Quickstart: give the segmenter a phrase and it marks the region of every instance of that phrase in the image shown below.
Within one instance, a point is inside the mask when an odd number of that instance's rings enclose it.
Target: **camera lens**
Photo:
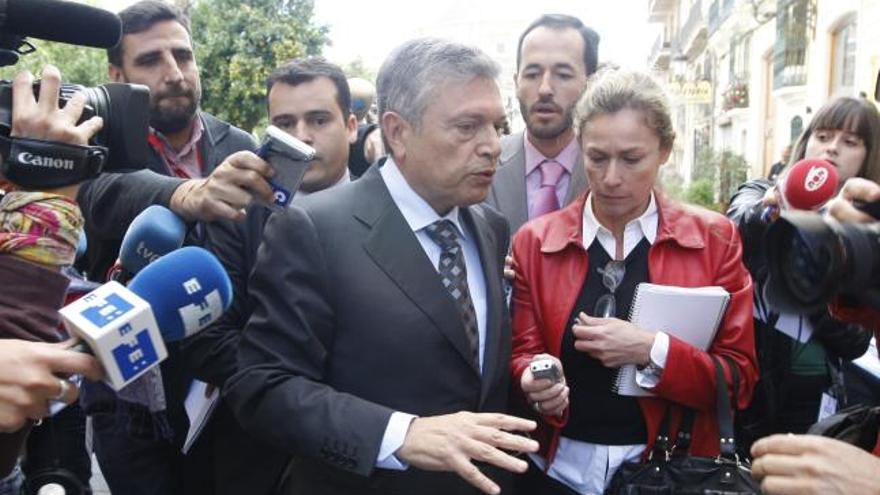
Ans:
[[[149,150],[146,138],[149,124],[149,90],[145,86],[119,83],[110,83],[92,88],[70,85],[85,94],[88,105],[94,110],[94,114],[102,117],[104,124],[96,139],[96,143],[109,148],[110,154],[105,171],[117,168],[140,168],[146,164],[149,159]]]
[[[783,310],[795,312],[807,309],[818,309],[833,295],[836,275],[842,270],[838,239],[830,226],[826,224],[820,215],[805,212],[791,211],[785,213],[771,225],[767,232],[765,241],[768,251],[768,266],[770,274],[767,296],[773,304]]]
[[[791,211],[783,214],[767,231],[766,240],[770,277],[766,291],[767,299],[781,310],[793,312],[802,312],[822,308],[838,293],[861,295],[880,285],[880,223],[863,225],[851,224],[840,224],[815,213]]]
[[[791,244],[788,250],[790,254],[785,261],[788,266],[786,271],[790,286],[800,300],[808,300],[815,299],[814,288],[820,286],[827,273],[832,257],[827,249],[823,249],[821,245],[816,249],[812,249],[804,238],[796,231],[790,239]]]

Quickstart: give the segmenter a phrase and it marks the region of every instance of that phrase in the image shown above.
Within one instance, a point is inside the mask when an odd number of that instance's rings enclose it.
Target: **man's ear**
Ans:
[[[669,147],[665,149],[661,149],[660,163],[663,165],[667,163],[671,154],[673,146],[671,144]]]
[[[408,121],[398,113],[391,111],[387,111],[381,117],[381,127],[383,134],[383,140],[388,148],[388,153],[398,161],[404,161],[406,154],[406,144],[413,131],[412,127]]]
[[[351,145],[357,141],[358,129],[358,121],[356,116],[354,113],[350,113],[346,121],[346,130],[348,139],[348,143]]]
[[[126,82],[122,69],[122,68],[111,63],[108,63],[108,76],[111,81],[119,83],[120,82]]]

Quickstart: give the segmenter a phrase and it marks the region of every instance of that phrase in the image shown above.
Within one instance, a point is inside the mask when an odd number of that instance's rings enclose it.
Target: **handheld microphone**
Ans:
[[[88,241],[87,236],[84,230],[81,230],[79,236],[78,245],[77,243],[75,258],[78,261],[84,257],[88,250]]]
[[[120,41],[122,33],[121,21],[117,15],[111,12],[79,3],[57,0],[2,0],[0,4],[0,32],[9,32],[22,36],[30,36],[46,40],[99,48],[112,48]]]
[[[114,390],[119,390],[165,359],[168,353],[163,342],[173,342],[195,334],[217,319],[230,305],[232,298],[231,281],[219,261],[206,250],[196,247],[186,247],[169,253],[143,269],[131,282],[128,288],[114,281],[109,282],[61,309],[60,313],[69,331],[84,340],[105,369],[105,380]]]
[[[167,208],[157,205],[152,205],[136,216],[128,228],[122,241],[119,253],[119,259],[122,269],[126,272],[133,275],[139,273],[144,267],[165,255],[180,248],[183,244],[186,234],[186,227],[183,221],[175,214]]]
[[[779,193],[779,204],[766,207],[763,211],[761,216],[762,222],[769,223],[779,217],[780,209],[817,210],[834,197],[839,181],[839,177],[836,167],[824,160],[811,158],[798,161],[786,172],[782,181],[776,186]]]
[[[276,173],[275,177],[269,182],[273,192],[273,202],[266,205],[278,210],[282,210],[288,207],[300,185],[308,168],[317,155],[316,150],[307,144],[273,125],[268,125],[263,141],[256,152],[257,155],[264,159],[272,166]]]
[[[786,174],[783,182],[780,186],[781,198],[785,207],[800,210],[816,210],[833,198],[836,193],[839,179],[837,168],[825,160],[817,159],[804,159],[797,162]]]
[[[165,340],[171,342],[188,337],[200,331],[221,316],[231,303],[233,292],[231,281],[225,269],[213,254],[200,247],[189,246],[177,250],[161,258],[143,269],[128,285],[128,289],[148,302],[153,308],[153,313]]]

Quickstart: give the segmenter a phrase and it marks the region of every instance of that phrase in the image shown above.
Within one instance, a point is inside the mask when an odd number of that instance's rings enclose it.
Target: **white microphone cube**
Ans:
[[[108,282],[63,308],[59,311],[68,329],[87,343],[98,360],[103,364],[105,371],[105,380],[114,390],[119,390],[165,359],[167,355],[167,350],[149,303],[144,300],[118,282]]]

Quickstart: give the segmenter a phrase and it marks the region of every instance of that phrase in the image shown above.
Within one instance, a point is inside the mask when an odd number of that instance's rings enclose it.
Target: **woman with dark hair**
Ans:
[[[601,494],[621,464],[641,458],[652,446],[668,410],[671,418],[672,434],[676,434],[684,408],[695,411],[690,453],[705,456],[718,455],[720,445],[715,408],[716,384],[714,358],[720,358],[728,387],[738,391],[733,401],[741,408],[748,403],[757,373],[753,344],[751,281],[741,259],[741,246],[733,223],[715,212],[674,203],[655,188],[659,170],[670,155],[674,138],[668,104],[660,87],[647,74],[608,70],[597,75],[577,105],[575,124],[591,189],[567,207],[527,223],[514,238],[513,344],[511,370],[519,399],[539,421],[540,455],[531,456],[530,470],[520,487],[521,494]],[[721,286],[731,295],[730,304],[713,341],[705,352],[665,332],[652,333],[626,320],[638,284],[643,282],[684,287]],[[654,395],[639,398],[615,394],[611,384],[620,365],[638,365],[637,384]],[[536,357],[551,359],[564,374],[559,383],[534,379],[529,366]],[[616,300],[610,317],[603,317],[602,300]]]
[[[780,203],[778,189],[766,180],[758,179],[745,183],[733,197],[727,214],[738,226],[744,245],[743,258],[752,275],[755,286],[755,337],[761,373],[753,403],[738,419],[738,444],[746,453],[753,441],[774,433],[803,433],[819,418],[821,406],[825,414],[845,405],[846,399],[840,368],[844,360],[851,360],[863,354],[869,345],[871,331],[856,324],[840,322],[824,309],[805,315],[787,314],[769,304],[764,294],[768,273],[763,234],[774,219],[765,212],[778,210]],[[849,179],[856,177],[880,182],[880,115],[873,104],[863,99],[843,97],[828,102],[816,114],[795,145],[789,166],[804,158],[817,158],[827,161],[837,169],[841,189]],[[788,326],[798,338],[793,338],[777,329]],[[785,170],[779,182],[784,181]]]
[[[831,101],[820,109],[797,141],[791,155],[791,165],[804,158],[822,158],[837,167],[841,186],[850,177],[861,177],[880,183],[880,145],[877,141],[880,137],[880,115],[873,103],[861,98],[842,97]]]

